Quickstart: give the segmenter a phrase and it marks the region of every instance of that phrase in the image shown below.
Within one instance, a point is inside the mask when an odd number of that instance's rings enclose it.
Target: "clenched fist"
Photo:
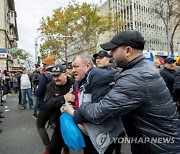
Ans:
[[[66,101],[70,102],[68,101],[73,102],[75,101],[75,95],[70,92],[65,95],[64,96],[65,101]]]

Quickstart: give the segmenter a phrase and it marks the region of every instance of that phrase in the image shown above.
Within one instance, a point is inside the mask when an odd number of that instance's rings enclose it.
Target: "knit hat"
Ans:
[[[49,56],[42,60],[42,63],[46,65],[54,65],[56,60],[56,56],[53,54]]]

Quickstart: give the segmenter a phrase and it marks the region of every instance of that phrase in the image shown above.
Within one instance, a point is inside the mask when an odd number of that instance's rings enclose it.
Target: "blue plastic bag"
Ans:
[[[74,150],[78,150],[85,147],[85,144],[84,139],[82,133],[75,122],[72,116],[71,117],[68,113],[64,112],[60,117],[60,127],[63,139],[65,143],[70,149]]]

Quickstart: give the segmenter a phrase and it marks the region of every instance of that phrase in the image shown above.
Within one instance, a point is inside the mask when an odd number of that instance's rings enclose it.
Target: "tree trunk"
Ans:
[[[174,54],[174,50],[172,49],[174,49],[174,45],[173,41],[174,39],[174,35],[176,30],[180,24],[180,19],[175,26],[172,33],[171,38],[170,46],[171,52],[171,54]]]
[[[167,42],[166,49],[169,57],[170,54],[169,45],[170,40],[169,42],[169,25],[168,22],[165,28],[166,28],[166,36]]]

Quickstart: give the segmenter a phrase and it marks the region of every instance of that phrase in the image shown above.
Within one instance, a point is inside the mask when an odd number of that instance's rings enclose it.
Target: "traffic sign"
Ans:
[[[15,53],[16,51],[15,47],[14,49],[13,47],[11,50],[12,53]]]

